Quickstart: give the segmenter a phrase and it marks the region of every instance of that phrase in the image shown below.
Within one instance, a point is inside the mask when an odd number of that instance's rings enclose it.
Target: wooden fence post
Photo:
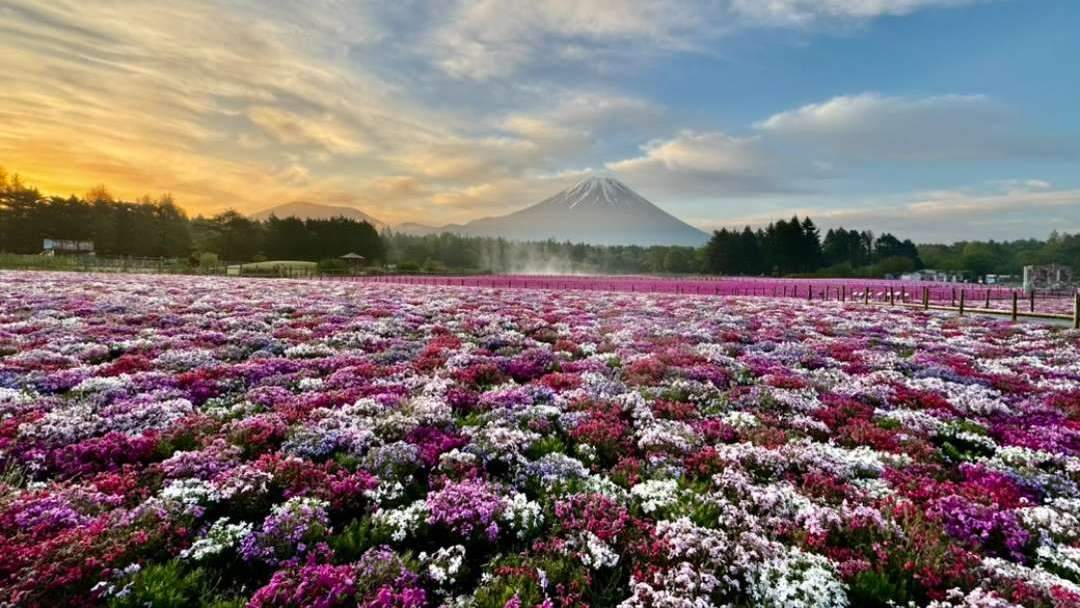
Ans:
[[[813,299],[813,287],[811,283],[809,286],[808,284],[808,301],[812,301]]]
[[[987,288],[985,298],[985,308],[989,310],[990,306],[991,292],[989,288]]]
[[[870,289],[868,285],[864,285],[863,291],[864,293],[864,304],[869,304],[869,293]]]
[[[1011,321],[1016,322],[1018,319],[1018,295],[1015,289],[1012,293]]]
[[[956,305],[956,288],[952,286],[951,291],[950,307],[955,307]]]
[[[1080,329],[1080,290],[1074,291],[1074,302],[1073,321],[1072,325],[1073,329]]]
[[[895,294],[894,289],[891,285],[889,288],[889,304],[894,306],[895,302]]]
[[[1033,288],[1030,293],[1029,300],[1030,298],[1030,312],[1034,312],[1035,310],[1035,292],[1034,288]]]
[[[923,304],[924,310],[929,310],[929,300],[930,302],[929,293],[929,288],[924,286],[923,291]]]
[[[959,316],[963,316],[964,312],[965,302],[965,296],[966,290],[961,289],[960,293],[959,306]]]
[[[841,288],[841,302],[846,302],[846,285],[842,285]]]

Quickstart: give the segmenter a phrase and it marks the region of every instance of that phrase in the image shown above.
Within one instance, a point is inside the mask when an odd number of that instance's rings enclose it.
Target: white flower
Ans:
[[[391,539],[395,542],[402,542],[408,537],[414,534],[427,519],[428,513],[426,502],[422,500],[417,500],[410,505],[395,509],[384,509],[375,513],[373,517],[375,524],[389,530]]]
[[[511,528],[515,530],[518,538],[524,539],[543,522],[542,508],[540,504],[530,500],[523,493],[515,493],[512,497],[503,500],[504,508],[499,517],[509,524]]]
[[[737,430],[744,430],[751,429],[759,425],[758,419],[751,413],[739,411],[732,411],[724,414],[721,419],[726,424]]]
[[[838,577],[832,563],[823,556],[804,552],[797,548],[789,548],[786,553],[757,567],[754,572],[749,591],[756,605],[765,608],[842,608],[848,605],[846,586]]]
[[[680,493],[677,482],[673,480],[648,480],[631,487],[630,495],[638,500],[643,511],[648,514],[672,506],[678,501]]]
[[[214,522],[204,537],[198,540],[180,554],[181,558],[199,561],[217,555],[230,548],[237,546],[242,539],[252,532],[253,528],[252,524],[245,522],[234,524],[229,522],[228,517],[223,517]]]
[[[426,570],[429,577],[440,587],[448,587],[453,585],[461,573],[465,558],[465,547],[460,544],[439,549],[432,555],[422,552],[418,555],[420,562],[428,564]]]
[[[619,560],[619,555],[612,548],[591,532],[585,531],[583,537],[583,550],[581,556],[582,562],[585,566],[595,569],[616,566]]]
[[[176,502],[186,507],[202,506],[219,501],[221,497],[217,490],[211,482],[196,478],[175,479],[162,489],[160,496],[163,499]]]

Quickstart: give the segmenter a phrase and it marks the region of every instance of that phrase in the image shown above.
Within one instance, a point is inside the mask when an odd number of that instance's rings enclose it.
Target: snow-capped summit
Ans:
[[[706,233],[685,223],[664,211],[614,178],[593,176],[538,203],[507,215],[480,219],[461,225],[446,226],[441,228],[420,227],[427,233],[445,231],[474,236],[502,237],[513,240],[554,240],[600,244],[672,245],[701,245],[709,238]],[[403,226],[398,228],[408,232],[414,231]]]
[[[623,183],[613,178],[607,177],[594,177],[589,178],[566,190],[557,195],[563,197],[570,209],[582,203],[602,203],[610,205],[649,202],[634,192]]]

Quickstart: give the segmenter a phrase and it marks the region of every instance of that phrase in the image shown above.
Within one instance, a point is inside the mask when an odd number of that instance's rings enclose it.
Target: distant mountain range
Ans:
[[[511,240],[548,240],[583,242],[601,245],[701,245],[709,239],[708,234],[678,219],[644,198],[616,179],[603,177],[591,177],[536,204],[506,215],[477,219],[464,224],[430,226],[414,223],[402,224],[392,228],[402,233],[421,235],[448,232],[469,236],[502,237]],[[354,208],[328,206],[304,202],[296,202],[272,208],[252,216],[262,220],[274,214],[278,217],[322,218],[340,216],[366,220],[381,229],[388,226]]]
[[[328,219],[336,217],[343,217],[360,221],[366,221],[372,224],[377,229],[382,229],[388,227],[385,223],[353,207],[327,205],[303,201],[296,201],[283,204],[252,214],[250,218],[262,221],[267,219],[272,215],[282,219],[290,217],[296,217],[302,219]]]

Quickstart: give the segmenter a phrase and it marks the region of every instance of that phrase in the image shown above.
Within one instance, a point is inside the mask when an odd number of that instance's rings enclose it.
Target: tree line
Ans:
[[[189,218],[168,194],[157,198],[143,197],[133,202],[118,201],[103,187],[95,188],[82,197],[44,196],[35,188],[23,184],[17,176],[9,176],[0,169],[0,252],[31,254],[41,253],[44,239],[93,241],[97,255],[135,257],[184,258],[201,254],[212,254],[225,261],[245,262],[266,259],[317,261],[336,258],[351,251],[376,262],[384,257],[383,240],[371,224],[346,218],[321,219],[271,218],[265,221],[254,220],[231,210],[211,217]]]
[[[841,229],[828,229],[823,240],[819,230],[811,218],[800,219],[795,216],[788,220],[779,220],[755,231],[746,225],[741,231],[724,229],[715,231],[705,248],[704,261],[706,271],[717,274],[758,276],[771,275],[826,274],[830,276],[850,276],[894,274],[922,268],[923,264],[917,246],[910,240],[902,241],[888,233],[875,237],[873,232]]]

